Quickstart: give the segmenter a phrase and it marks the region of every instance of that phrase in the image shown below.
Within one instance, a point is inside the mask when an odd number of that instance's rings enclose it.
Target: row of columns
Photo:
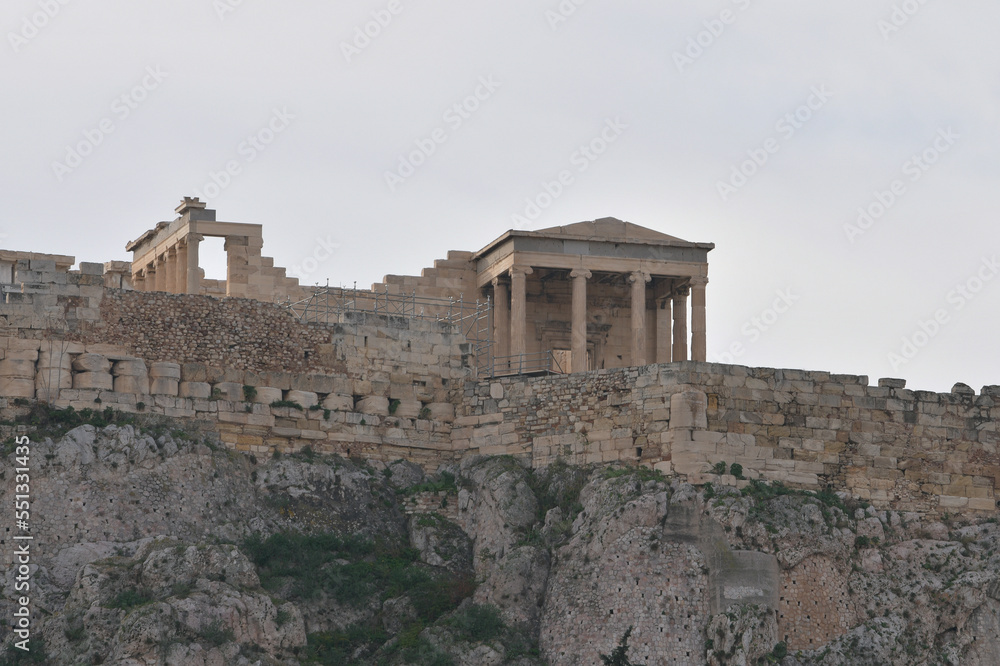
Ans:
[[[706,298],[705,291],[708,279],[704,277],[691,277],[688,285],[677,288],[657,305],[657,331],[669,331],[672,320],[672,347],[663,340],[657,346],[657,363],[688,360],[687,302],[689,288],[691,295],[691,359],[705,361],[707,356],[706,341]],[[526,352],[526,276],[534,271],[529,267],[515,267],[509,270],[509,295],[507,282],[502,277],[494,278],[494,339],[497,357],[520,356]],[[577,372],[587,368],[587,280],[592,277],[592,272],[585,269],[575,269],[570,272],[572,284],[571,307],[571,355],[572,371]],[[649,364],[646,334],[646,287],[653,277],[646,271],[632,271],[628,277],[631,289],[631,364],[636,366]]]
[[[162,291],[174,293],[199,294],[201,286],[201,274],[199,266],[199,247],[204,235],[190,233],[181,238],[176,244],[156,251],[153,261],[147,264],[145,268],[135,273],[133,280],[134,287],[138,290],[147,291]]]

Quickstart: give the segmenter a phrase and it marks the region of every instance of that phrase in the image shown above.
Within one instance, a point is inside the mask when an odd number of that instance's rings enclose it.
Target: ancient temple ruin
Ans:
[[[418,276],[388,276],[367,293],[341,290],[333,297],[353,302],[374,304],[378,294],[423,300],[426,309],[443,306],[435,300],[489,303],[488,344],[482,346],[488,375],[539,371],[572,372],[706,358],[706,315],[707,255],[715,244],[690,242],[611,217],[534,231],[509,230],[477,252],[454,251]],[[178,219],[160,223],[126,246],[132,254],[131,282],[136,290],[242,297],[271,302],[306,302],[316,291],[301,286],[263,254],[262,225],[216,221],[216,212],[197,199],[185,198],[176,210]],[[199,243],[207,236],[225,237],[227,280],[207,281],[199,264]]]
[[[303,450],[389,461],[404,458],[431,470],[473,455],[509,455],[538,468],[557,462],[641,464],[700,484],[721,463],[739,465],[744,476],[813,489],[835,486],[882,508],[920,512],[995,512],[1000,468],[996,437],[998,386],[984,386],[979,394],[961,383],[945,394],[907,390],[902,379],[884,378],[871,386],[866,376],[706,363],[705,307],[710,243],[690,242],[610,217],[534,231],[510,230],[478,251],[452,251],[416,276],[389,275],[369,289],[306,288],[262,254],[263,226],[219,221],[203,202],[185,198],[172,222],[161,222],[128,245],[133,262],[77,263],[68,256],[0,249],[0,417],[23,416],[33,400],[63,408],[161,414],[202,423],[226,447],[259,456]],[[207,236],[225,237],[227,280],[206,280],[199,264],[199,243]],[[711,477],[713,482],[747,483],[732,474]]]

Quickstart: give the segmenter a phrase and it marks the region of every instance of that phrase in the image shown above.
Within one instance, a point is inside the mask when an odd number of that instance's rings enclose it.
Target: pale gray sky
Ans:
[[[957,380],[978,387],[1000,381],[1000,362],[994,342],[1000,325],[999,230],[996,198],[1000,54],[995,37],[1000,5],[984,0],[845,0],[830,4],[782,0],[723,0],[664,3],[590,0],[421,3],[401,0],[346,3],[215,0],[127,1],[7,0],[0,9],[0,82],[4,91],[1,234],[4,248],[73,254],[81,261],[128,259],[124,244],[172,213],[181,196],[200,194],[223,220],[264,224],[265,253],[309,283],[369,285],[387,273],[415,274],[451,249],[478,249],[516,224],[529,229],[613,216],[693,241],[711,241],[708,356],[743,364],[905,377],[911,388],[946,390]],[[571,182],[550,198],[544,185],[568,170]]]

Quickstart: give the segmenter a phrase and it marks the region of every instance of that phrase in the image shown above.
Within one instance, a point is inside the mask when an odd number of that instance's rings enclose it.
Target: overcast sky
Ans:
[[[74,255],[79,262],[130,258],[124,245],[161,220],[170,220],[182,195],[201,195],[224,221],[264,224],[265,253],[305,282],[368,286],[388,273],[415,274],[451,249],[477,250],[511,227],[534,229],[612,216],[693,241],[713,242],[708,293],[709,360],[909,379],[909,388],[947,390],[955,383],[1000,384],[997,186],[1000,5],[988,0],[843,0],[832,4],[782,0],[711,0],[671,3],[630,0],[421,2],[386,0],[347,3],[246,0],[6,0],[0,9],[0,83],[3,88],[2,247]],[[212,278],[224,264],[220,240],[203,262]]]

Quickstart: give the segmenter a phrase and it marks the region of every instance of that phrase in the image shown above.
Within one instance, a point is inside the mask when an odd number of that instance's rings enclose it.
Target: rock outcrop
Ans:
[[[375,464],[303,453],[260,460],[232,453],[176,424],[152,422],[145,426],[81,426],[53,438],[32,435],[32,644],[47,664],[171,665],[420,664],[600,664],[628,632],[628,657],[633,663],[729,665],[1000,664],[1000,530],[994,518],[977,523],[925,520],[920,515],[878,511],[844,494],[806,492],[760,482],[697,488],[643,468],[553,466],[529,471],[510,458],[475,458],[430,477],[410,463]],[[7,572],[0,612],[10,618],[15,606],[13,572]],[[0,659],[23,657],[6,634]],[[3,476],[9,483],[13,457],[7,455]]]

